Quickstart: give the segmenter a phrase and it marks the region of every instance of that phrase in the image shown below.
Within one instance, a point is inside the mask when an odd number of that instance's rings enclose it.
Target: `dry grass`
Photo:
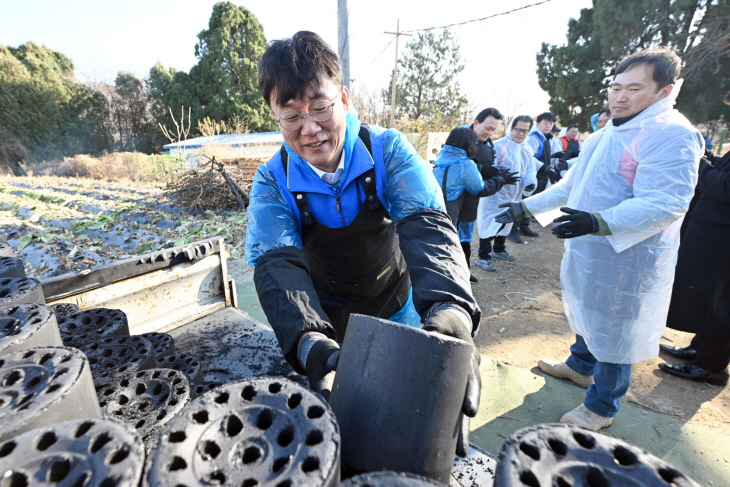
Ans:
[[[52,176],[85,178],[109,181],[158,182],[173,182],[182,171],[183,167],[180,161],[170,156],[148,155],[137,152],[120,152],[97,157],[82,155],[66,158],[62,161],[45,162],[31,167],[32,174],[39,176]]]

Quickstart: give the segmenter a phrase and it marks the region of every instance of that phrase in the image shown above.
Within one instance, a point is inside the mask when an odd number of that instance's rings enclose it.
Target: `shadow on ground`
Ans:
[[[505,439],[518,429],[538,423],[557,422],[563,414],[581,403],[585,395],[585,389],[545,375],[538,371],[503,364],[494,359],[483,357],[481,369],[483,386],[480,412],[472,422],[471,442],[495,455],[500,452]],[[730,438],[721,433],[689,424],[674,416],[647,410],[624,402],[617,418],[611,427],[600,432],[619,438],[644,449],[674,465],[702,485],[730,486],[730,464],[726,455],[730,448]]]

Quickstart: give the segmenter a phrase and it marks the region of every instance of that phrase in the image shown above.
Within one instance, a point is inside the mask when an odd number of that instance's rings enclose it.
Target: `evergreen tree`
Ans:
[[[204,109],[203,116],[208,116],[215,120],[227,120],[237,115],[245,119],[250,129],[254,131],[277,130],[275,122],[258,88],[258,64],[267,46],[262,26],[251,12],[243,7],[239,7],[229,2],[222,2],[214,5],[208,28],[198,34],[199,41],[195,47],[195,54],[199,63],[191,69],[190,76],[195,84],[195,91]]]
[[[730,90],[730,63],[728,59],[730,40],[730,8],[727,0],[595,0],[593,8],[582,10],[579,19],[571,19],[568,25],[567,44],[562,46],[543,44],[537,56],[537,70],[540,86],[551,95],[550,107],[563,123],[577,123],[585,131],[590,125],[590,117],[607,103],[607,90],[617,64],[626,55],[647,48],[665,45],[675,50],[683,59],[685,84],[678,98],[677,107],[695,123],[712,123],[729,118],[730,110],[722,102],[724,94]]]
[[[396,83],[396,119],[406,115],[411,121],[439,121],[446,125],[459,123],[463,111],[467,104],[467,98],[461,94],[457,75],[463,71],[464,65],[460,58],[458,43],[449,30],[445,28],[439,36],[430,31],[419,33],[416,38],[406,44],[406,51],[398,61],[399,68]],[[392,82],[384,95],[386,104],[390,105],[392,97]]]

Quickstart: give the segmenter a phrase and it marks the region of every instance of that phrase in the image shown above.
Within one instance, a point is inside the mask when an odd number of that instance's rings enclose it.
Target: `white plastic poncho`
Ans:
[[[559,183],[542,193],[525,200],[525,205],[544,227],[560,214],[558,208],[565,206],[583,211],[598,212],[613,234],[609,236],[586,236],[566,240],[561,272],[564,308],[573,332],[583,336],[592,354],[601,362],[628,364],[657,357],[659,340],[665,325],[672,290],[681,222],[693,195],[697,179],[698,162],[703,152],[703,138],[683,115],[672,108],[682,82],[678,82],[670,96],[654,104],[629,121],[615,128],[611,122],[587,139],[576,164]]]
[[[521,179],[516,185],[504,185],[496,194],[486,197],[480,198],[478,206],[477,221],[480,238],[489,238],[499,235],[504,236],[508,235],[512,227],[512,223],[505,225],[500,232],[499,230],[502,225],[494,220],[495,216],[503,212],[505,208],[498,208],[499,204],[521,201],[525,186],[536,185],[536,173],[533,155],[530,149],[524,143],[518,144],[509,135],[495,142],[496,159],[495,165],[507,167],[512,172],[517,172]]]

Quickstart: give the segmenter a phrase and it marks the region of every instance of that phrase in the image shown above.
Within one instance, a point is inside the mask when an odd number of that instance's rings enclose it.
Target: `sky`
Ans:
[[[74,61],[77,81],[113,81],[118,71],[129,71],[144,79],[156,62],[187,72],[196,62],[194,50],[198,32],[206,29],[215,0],[126,0],[121,2],[104,0],[0,0],[0,45],[15,46],[30,41],[44,45],[65,55]],[[460,46],[461,58],[466,66],[459,79],[462,91],[478,109],[494,106],[507,115],[528,114],[534,116],[548,109],[549,95],[538,86],[535,57],[543,42],[565,45],[568,21],[579,16],[581,8],[591,8],[592,0],[551,0],[546,3],[501,16],[452,28]],[[395,42],[383,50],[393,37],[383,32],[395,30],[399,19],[401,31],[433,27],[485,17],[534,3],[541,0],[398,0],[349,0],[349,24],[352,89],[377,91],[388,86],[395,59]],[[248,1],[232,0],[234,4],[246,7],[259,19],[268,41],[288,37],[300,30],[312,30],[337,49],[337,0],[260,0]],[[401,36],[399,52],[403,54],[408,37]]]

